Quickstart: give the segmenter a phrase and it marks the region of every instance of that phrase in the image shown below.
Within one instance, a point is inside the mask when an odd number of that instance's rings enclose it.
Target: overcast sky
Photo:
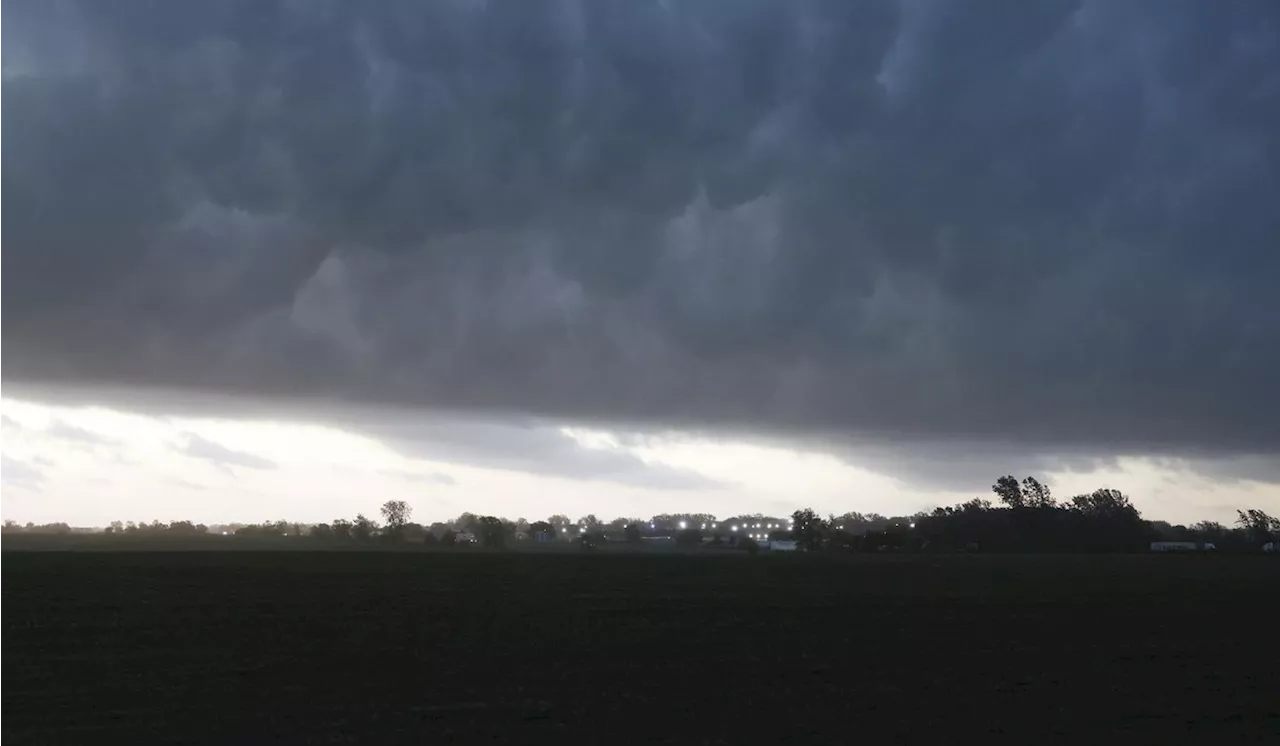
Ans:
[[[21,520],[333,518],[403,496],[426,518],[476,509],[537,518],[553,512],[646,515],[661,511],[913,510],[982,493],[1000,473],[1044,475],[1061,495],[1105,485],[1126,489],[1149,517],[1230,519],[1236,506],[1280,510],[1280,8],[1273,0],[941,0],[293,2],[9,2],[3,17],[3,165],[3,514]]]

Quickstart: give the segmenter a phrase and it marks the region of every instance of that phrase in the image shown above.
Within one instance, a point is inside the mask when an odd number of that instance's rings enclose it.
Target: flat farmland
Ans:
[[[1279,563],[1267,557],[816,557],[446,552],[5,552],[3,556],[3,734],[6,744],[248,742],[366,743],[495,741],[521,744],[565,737],[586,741],[730,743],[762,739],[849,743],[865,737],[1112,736],[1259,741],[1280,732]]]

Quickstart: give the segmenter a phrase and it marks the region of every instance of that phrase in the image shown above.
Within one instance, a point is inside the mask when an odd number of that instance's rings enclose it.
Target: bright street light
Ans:
[[[679,524],[679,528],[683,530],[684,529],[686,529],[687,525],[686,521],[680,521]]]

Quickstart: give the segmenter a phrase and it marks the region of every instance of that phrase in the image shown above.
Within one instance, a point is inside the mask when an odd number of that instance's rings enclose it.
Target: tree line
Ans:
[[[892,521],[887,527],[850,531],[839,518],[822,519],[809,509],[794,513],[794,537],[803,548],[811,550],[882,551],[889,550],[1027,552],[1118,552],[1141,551],[1158,541],[1192,542],[1224,551],[1255,551],[1280,537],[1280,520],[1258,509],[1238,510],[1234,527],[1209,520],[1188,526],[1145,520],[1127,496],[1118,490],[1104,488],[1058,501],[1045,484],[1030,476],[1020,481],[1011,475],[999,477],[991,488],[996,501],[981,498]]]
[[[785,518],[745,513],[724,519],[705,513],[661,514],[649,518],[621,517],[605,522],[590,514],[574,520],[560,513],[535,521],[465,513],[454,519],[425,525],[411,521],[412,509],[405,501],[391,500],[380,506],[381,521],[362,515],[309,525],[284,520],[220,528],[184,521],[112,522],[102,533],[129,536],[197,536],[216,533],[247,537],[304,537],[323,542],[409,542],[445,546],[472,544],[501,549],[513,541],[576,541],[588,548],[609,540],[640,544],[649,539],[675,540],[676,544],[726,546],[753,551],[764,541],[792,540],[801,550],[831,552],[934,551],[1035,552],[1141,552],[1153,541],[1188,541],[1211,544],[1221,551],[1257,551],[1262,545],[1280,540],[1280,520],[1259,509],[1239,510],[1233,527],[1207,520],[1188,526],[1145,520],[1127,496],[1117,490],[1104,488],[1058,501],[1047,486],[1031,476],[1020,481],[1011,475],[998,478],[991,488],[996,500],[980,498],[927,512],[895,517],[854,512],[823,517],[806,507]],[[71,527],[64,523],[22,525],[5,520],[4,533],[71,533]]]

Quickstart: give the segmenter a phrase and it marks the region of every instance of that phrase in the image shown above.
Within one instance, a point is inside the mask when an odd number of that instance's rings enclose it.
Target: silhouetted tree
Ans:
[[[1023,480],[1021,489],[1023,501],[1026,507],[1036,509],[1050,508],[1056,505],[1048,486],[1041,483],[1033,477],[1027,477]]]
[[[1018,509],[1025,506],[1025,499],[1018,481],[1016,477],[1009,475],[998,478],[996,482],[991,489],[1008,508]]]
[[[1123,493],[1116,489],[1102,488],[1088,494],[1077,495],[1071,498],[1070,508],[1090,517],[1125,518],[1138,517],[1138,511]]]
[[[176,521],[168,525],[168,533],[186,536],[205,535],[208,531],[207,527],[203,524],[194,524],[190,521]]]
[[[372,537],[373,533],[377,527],[376,523],[362,514],[358,514],[351,526],[351,533],[352,537],[358,540],[366,540]]]
[[[1248,535],[1250,540],[1257,544],[1264,544],[1275,540],[1277,535],[1280,535],[1280,519],[1273,517],[1261,510],[1254,509],[1238,510],[1236,524],[1239,529]]]
[[[642,534],[640,528],[637,524],[633,523],[625,526],[625,538],[628,543],[637,544],[642,543]]]
[[[1141,519],[1140,513],[1124,494],[1118,490],[1103,488],[1088,494],[1072,496],[1068,509],[1075,525],[1069,528],[1079,539],[1079,548],[1101,551],[1121,551],[1141,549],[1149,538],[1150,529]]]
[[[440,545],[447,547],[452,547],[456,545],[457,541],[457,536],[455,531],[451,529],[447,529],[440,535]]]
[[[700,529],[694,528],[688,528],[678,532],[676,539],[677,545],[684,547],[696,547],[701,545],[703,538],[703,533]]]
[[[69,524],[59,522],[43,524],[35,524],[29,521],[24,527],[12,521],[6,521],[2,529],[6,533],[41,534],[63,534],[70,533],[71,529]]]
[[[381,506],[380,510],[386,525],[386,537],[396,540],[404,539],[404,530],[412,513],[411,507],[404,500],[388,500]]]
[[[798,547],[805,551],[816,551],[821,550],[826,524],[810,507],[793,512],[792,517],[792,536],[797,542]]]

